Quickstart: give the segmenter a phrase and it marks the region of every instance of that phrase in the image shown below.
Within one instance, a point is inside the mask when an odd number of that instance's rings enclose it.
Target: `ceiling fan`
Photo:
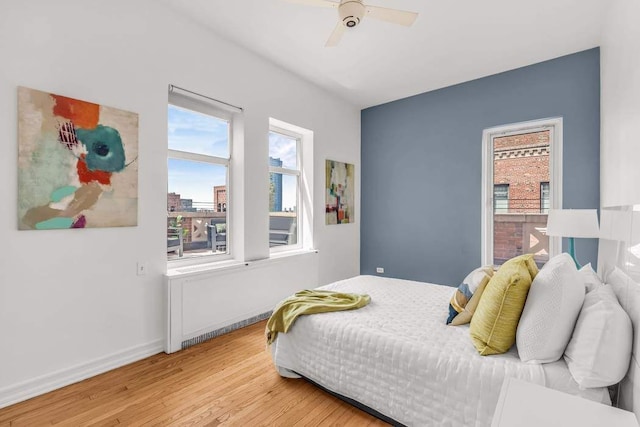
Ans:
[[[409,26],[413,24],[419,13],[366,5],[360,0],[342,0],[338,1],[324,0],[287,0],[289,2],[321,7],[334,8],[338,8],[339,21],[330,36],[325,45],[327,47],[333,47],[337,45],[342,37],[346,29],[356,27],[364,17],[369,17],[388,22],[405,26]]]

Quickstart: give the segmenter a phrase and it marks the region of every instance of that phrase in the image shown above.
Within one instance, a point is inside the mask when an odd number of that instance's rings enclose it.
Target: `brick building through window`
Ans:
[[[549,130],[531,133],[507,136],[494,139],[494,200],[502,199],[505,187],[508,188],[508,200],[506,210],[500,208],[500,213],[542,213],[548,209],[549,197]]]
[[[493,212],[494,216],[493,227],[493,258],[496,265],[523,253],[534,253],[536,261],[542,266],[548,259],[549,242],[546,233],[547,212],[550,206],[550,130],[540,131],[493,138]]]
[[[176,192],[172,192],[167,194],[167,211],[170,212],[176,212],[180,211],[181,204],[180,199],[180,194],[174,193]]]
[[[227,199],[226,186],[215,186],[213,190],[214,208],[214,212],[226,212],[227,206]]]

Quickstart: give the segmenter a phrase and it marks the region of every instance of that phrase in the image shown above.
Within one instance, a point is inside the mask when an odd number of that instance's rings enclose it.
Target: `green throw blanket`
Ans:
[[[286,333],[290,328],[298,316],[308,314],[347,310],[360,308],[366,306],[370,301],[370,295],[364,295],[336,292],[324,290],[304,290],[298,292],[294,295],[289,297],[280,303],[275,309],[267,323],[266,329],[267,343],[270,344],[275,340],[278,332]]]

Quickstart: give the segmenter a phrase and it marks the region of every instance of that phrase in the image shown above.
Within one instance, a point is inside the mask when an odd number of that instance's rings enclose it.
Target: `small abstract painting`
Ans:
[[[18,208],[19,230],[133,226],[137,225],[138,185],[138,114],[23,87],[18,87]]]
[[[326,160],[326,224],[338,224],[353,223],[355,220],[355,186],[354,182],[355,168],[353,164],[346,163],[330,160]]]

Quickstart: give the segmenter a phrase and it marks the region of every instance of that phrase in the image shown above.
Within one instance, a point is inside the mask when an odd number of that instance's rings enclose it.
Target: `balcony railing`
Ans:
[[[191,256],[200,254],[225,253],[227,248],[226,229],[223,233],[222,240],[220,235],[216,236],[212,226],[224,224],[226,227],[227,217],[227,212],[218,212],[200,207],[194,211],[186,210],[168,212],[167,227],[174,237],[176,228],[182,229],[182,244],[184,256]],[[281,238],[287,231],[276,226],[277,230],[270,230],[270,247],[282,244],[295,244],[295,238],[276,243],[273,242]],[[294,222],[297,215],[297,212],[269,212],[270,217],[289,218]],[[168,259],[176,259],[182,256],[176,251],[168,252]],[[274,220],[270,221],[270,227],[273,228]]]
[[[547,218],[548,214],[530,213],[494,213],[494,265],[500,265],[511,258],[526,253],[533,253],[535,261],[540,267],[549,260],[549,240],[546,234]]]
[[[518,213],[522,214],[527,213],[540,213],[547,214],[549,209],[549,200],[544,198],[515,198],[501,199],[494,196],[494,203],[493,208],[495,213],[505,214],[506,213]]]
[[[173,206],[169,207],[170,213],[174,213],[179,214],[185,212],[215,212],[215,207],[213,202],[200,202],[194,201],[189,204],[179,206],[175,207]]]

